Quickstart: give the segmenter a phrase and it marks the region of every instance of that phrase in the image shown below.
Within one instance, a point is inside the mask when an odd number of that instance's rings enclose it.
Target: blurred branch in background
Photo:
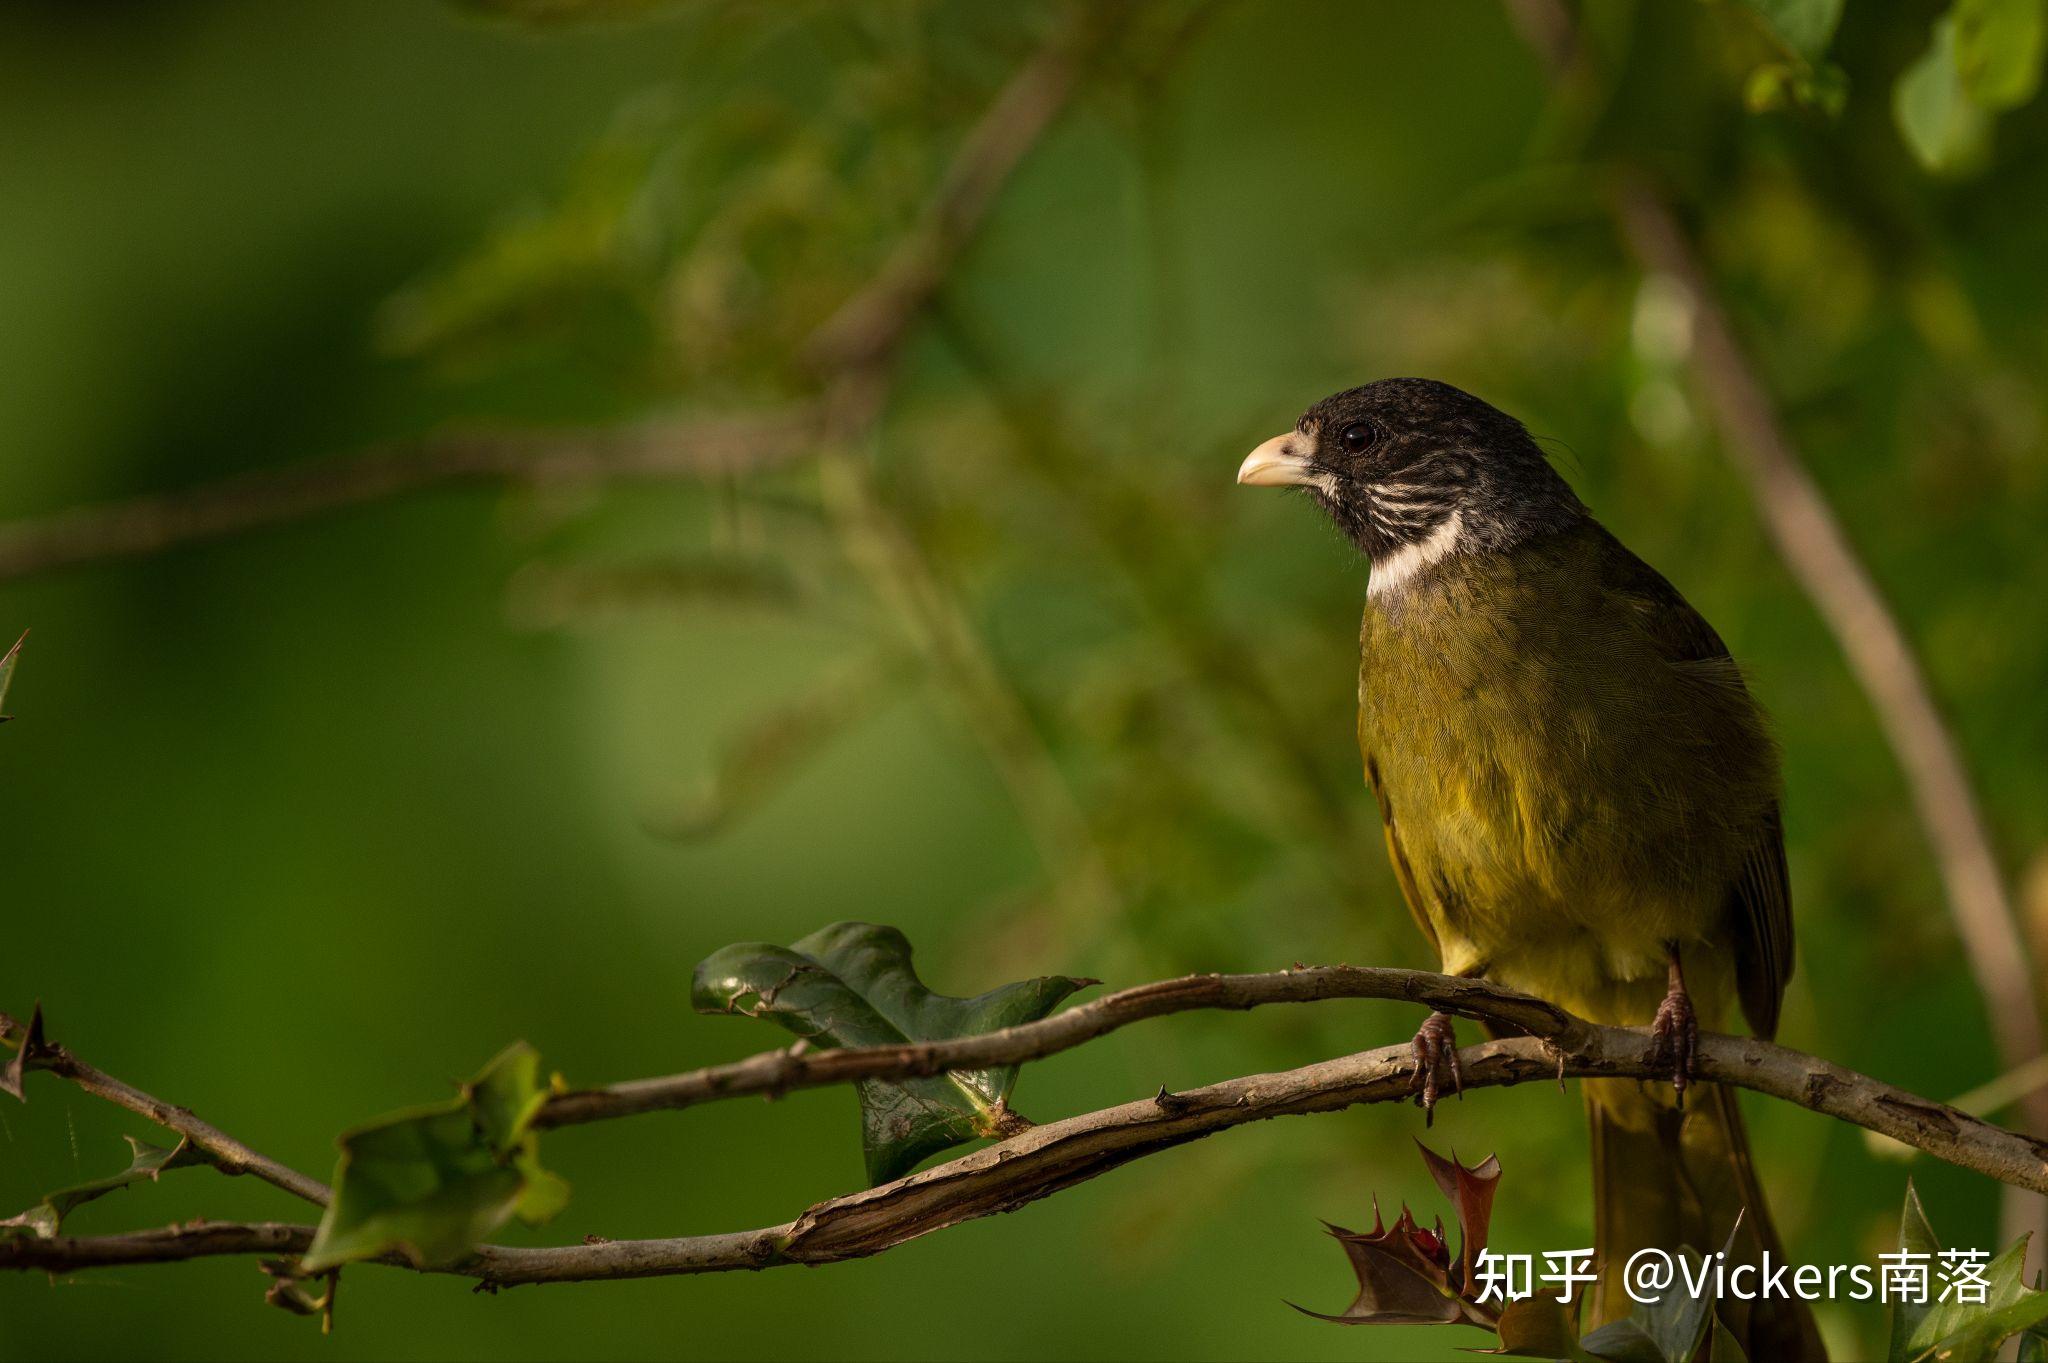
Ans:
[[[634,427],[563,432],[458,433],[341,458],[254,471],[204,487],[84,507],[0,525],[0,582],[108,559],[151,554],[189,544],[283,525],[436,488],[478,483],[575,484],[705,479],[781,468],[812,453],[821,428],[821,412],[808,406],[773,412],[684,418]]]
[[[1678,212],[1640,175],[1624,166],[1609,198],[1621,235],[1644,270],[1677,289],[1689,316],[1692,371],[1723,432],[1722,446],[1748,485],[1754,506],[1791,572],[1835,636],[1903,769],[1919,821],[1936,859],[1954,925],[1986,1008],[1990,1029],[2006,1069],[2023,1069],[2044,1053],[2040,1004],[2025,943],[1969,775],[1910,641],[1852,544],[1826,494],[1802,460]],[[1562,0],[1508,0],[1510,14],[1559,87],[1580,89],[1597,79]],[[2008,1190],[2004,1213],[2006,1236],[2048,1227],[2048,1205]],[[2048,1134],[2048,1092],[2035,1087],[2019,1098],[2024,1130]]]
[[[1411,1099],[1413,1048],[1404,1043],[1278,1073],[1249,1076],[1038,1125],[947,1163],[813,1206],[793,1222],[749,1232],[536,1249],[485,1246],[443,1270],[478,1279],[486,1288],[819,1264],[875,1255],[926,1233],[1019,1207],[1138,1159],[1251,1121]],[[540,1124],[601,1120],[718,1099],[831,1083],[931,1075],[1042,1058],[1146,1018],[1197,1008],[1245,1009],[1268,1003],[1344,998],[1399,998],[1528,1034],[1465,1049],[1459,1056],[1466,1090],[1584,1076],[1658,1078],[1669,1073],[1647,1031],[1594,1025],[1539,999],[1482,981],[1400,970],[1329,967],[1236,977],[1200,977],[1140,986],[1038,1022],[959,1040],[806,1054],[782,1050],[704,1072],[549,1098]],[[1699,1077],[1746,1088],[1875,1131],[2015,1187],[2048,1194],[2048,1145],[1818,1059],[1752,1038],[1707,1035],[1698,1052]],[[54,1272],[232,1254],[304,1254],[313,1243],[314,1227],[198,1221],[162,1229],[97,1237],[0,1236],[0,1267]],[[104,1077],[0,1014],[0,1038],[15,1042],[27,1070],[50,1069],[155,1120],[190,1118],[179,1110],[124,1101]],[[327,1190],[296,1175],[277,1183],[318,1204]],[[418,1267],[389,1252],[373,1261]]]

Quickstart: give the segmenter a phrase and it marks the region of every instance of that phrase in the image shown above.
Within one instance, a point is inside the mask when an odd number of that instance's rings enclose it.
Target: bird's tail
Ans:
[[[1630,1256],[1648,1247],[1672,1251],[1688,1245],[1708,1257],[1727,1246],[1729,1265],[1784,1261],[1784,1253],[1757,1182],[1734,1090],[1706,1082],[1690,1087],[1681,1111],[1668,1085],[1632,1080],[1591,1080],[1584,1084],[1590,1126],[1597,1280],[1588,1325],[1600,1325],[1629,1314],[1634,1306],[1622,1279]],[[1724,1293],[1718,1310],[1750,1360],[1826,1360],[1825,1351],[1808,1305],[1797,1298],[1745,1301]]]

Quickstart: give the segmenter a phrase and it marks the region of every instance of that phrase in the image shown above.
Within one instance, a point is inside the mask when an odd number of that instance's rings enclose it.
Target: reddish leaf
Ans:
[[[1328,1232],[1343,1245],[1359,1282],[1359,1293],[1343,1313],[1332,1315],[1296,1308],[1319,1319],[1346,1324],[1422,1324],[1455,1322],[1465,1318],[1465,1308],[1448,1287],[1449,1260],[1440,1221],[1434,1231],[1418,1226],[1405,1204],[1392,1228],[1385,1225],[1375,1200],[1375,1230],[1364,1234],[1331,1225]]]
[[[1494,1198],[1501,1171],[1497,1156],[1490,1156],[1475,1167],[1462,1166],[1454,1152],[1447,1160],[1417,1141],[1418,1148],[1442,1193],[1452,1203],[1460,1229],[1460,1247],[1456,1271],[1450,1278],[1450,1289],[1461,1296],[1467,1294],[1475,1283],[1477,1258],[1485,1248]]]

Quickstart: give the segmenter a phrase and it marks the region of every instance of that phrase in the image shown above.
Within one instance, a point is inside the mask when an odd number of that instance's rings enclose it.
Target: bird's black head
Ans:
[[[1240,484],[1304,486],[1377,567],[1404,553],[1418,563],[1468,548],[1504,549],[1538,533],[1573,523],[1586,511],[1519,422],[1481,400],[1447,384],[1425,379],[1392,377],[1339,393],[1311,406],[1292,431],[1261,444],[1239,467]]]

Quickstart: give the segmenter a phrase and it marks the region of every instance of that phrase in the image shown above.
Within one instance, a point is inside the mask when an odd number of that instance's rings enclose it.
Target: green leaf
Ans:
[[[536,1052],[519,1042],[496,1057],[456,1098],[442,1104],[402,1112],[342,1135],[334,1195],[301,1266],[309,1274],[395,1250],[420,1267],[458,1264],[512,1214],[532,1224],[556,1214],[566,1202],[567,1184],[540,1166],[531,1123],[548,1096]]]
[[[912,965],[910,944],[897,928],[850,922],[831,925],[786,948],[759,942],[730,945],[703,961],[694,973],[692,999],[697,1011],[766,1018],[820,1048],[895,1045],[965,1037],[1041,1019],[1077,990],[1095,981],[1056,976],[1026,980],[966,1000],[937,994],[921,983]],[[969,1140],[996,1134],[1018,1070],[1015,1066],[891,1082],[864,1081],[856,1085],[861,1106],[866,1170],[871,1183],[885,1183],[908,1172],[929,1155]]]
[[[1688,1363],[1697,1356],[1711,1329],[1722,1332],[1712,1309],[1712,1296],[1680,1290],[1684,1283],[1704,1281],[1709,1267],[1706,1256],[1687,1245],[1676,1250],[1680,1263],[1675,1286],[1653,1302],[1637,1304],[1629,1316],[1587,1334],[1581,1342],[1588,1353],[1617,1363]],[[1733,1259],[1740,1221],[1723,1248],[1721,1257]],[[1716,1348],[1716,1361],[1724,1357]],[[1739,1351],[1727,1357],[1740,1357]]]
[[[1750,9],[1758,15],[1774,39],[1789,51],[1811,64],[1818,64],[1832,40],[1844,8],[1844,0],[1747,0]]]
[[[2044,0],[1957,0],[1952,11],[1955,47],[1954,58],[1963,90],[1981,109],[1998,110],[2015,108],[2031,99],[2038,88],[2047,24],[2044,24]]]
[[[1938,1302],[1927,1311],[1908,1346],[1910,1359],[1938,1358],[1947,1363],[1972,1363],[1994,1359],[2005,1339],[2048,1320],[2048,1294],[2027,1289],[2021,1280],[2028,1238],[2023,1236],[1983,1270],[1987,1285],[1982,1303]]]
[[[0,655],[0,705],[4,705],[6,695],[14,676],[22,647],[29,634],[25,631],[4,655]],[[0,724],[11,718],[0,711]]]
[[[168,1170],[212,1163],[207,1155],[183,1139],[173,1148],[159,1147],[132,1137],[125,1137],[132,1151],[130,1166],[118,1174],[52,1192],[30,1209],[0,1222],[0,1231],[24,1231],[37,1238],[53,1238],[59,1233],[64,1217],[81,1205],[138,1182],[153,1181]]]
[[[1907,1183],[1898,1242],[1898,1249],[1928,1256],[1931,1262],[1938,1255],[1941,1247],[1926,1217],[1913,1182],[1909,1179]],[[1931,1309],[1931,1305],[1895,1300],[1892,1311],[1892,1328],[1887,1357],[1889,1363],[1901,1363],[1912,1356],[1911,1341]]]
[[[1637,1324],[1663,1363],[1685,1363],[1694,1356],[1706,1334],[1712,1313],[1712,1296],[1674,1289],[1664,1292],[1654,1303],[1638,1304],[1627,1318]],[[1686,1245],[1676,1250],[1681,1263],[1680,1283],[1703,1279],[1707,1265],[1707,1257]],[[1584,1343],[1589,1352],[1604,1354],[1589,1335]]]
[[[2048,1321],[2048,1294],[2028,1289],[2022,1279],[2029,1236],[2023,1236],[1983,1268],[1984,1301],[1960,1301],[1951,1289],[1946,1300],[1938,1272],[1941,1249],[1914,1189],[1909,1181],[1901,1225],[1900,1248],[1930,1256],[1930,1289],[1927,1303],[1894,1301],[1889,1363],[1912,1363],[1935,1358],[1945,1363],[1990,1363],[2006,1339]]]
[[[1990,117],[1966,92],[1957,55],[1957,26],[1954,17],[1944,17],[1934,25],[1931,46],[1899,79],[1894,88],[1893,107],[1896,122],[1910,150],[1926,169],[1942,172],[1957,172],[1971,167],[1982,158],[1989,146]]]
[[[1740,1342],[1729,1329],[1725,1322],[1717,1312],[1712,1319],[1712,1340],[1711,1357],[1714,1363],[1748,1363],[1747,1356]]]

